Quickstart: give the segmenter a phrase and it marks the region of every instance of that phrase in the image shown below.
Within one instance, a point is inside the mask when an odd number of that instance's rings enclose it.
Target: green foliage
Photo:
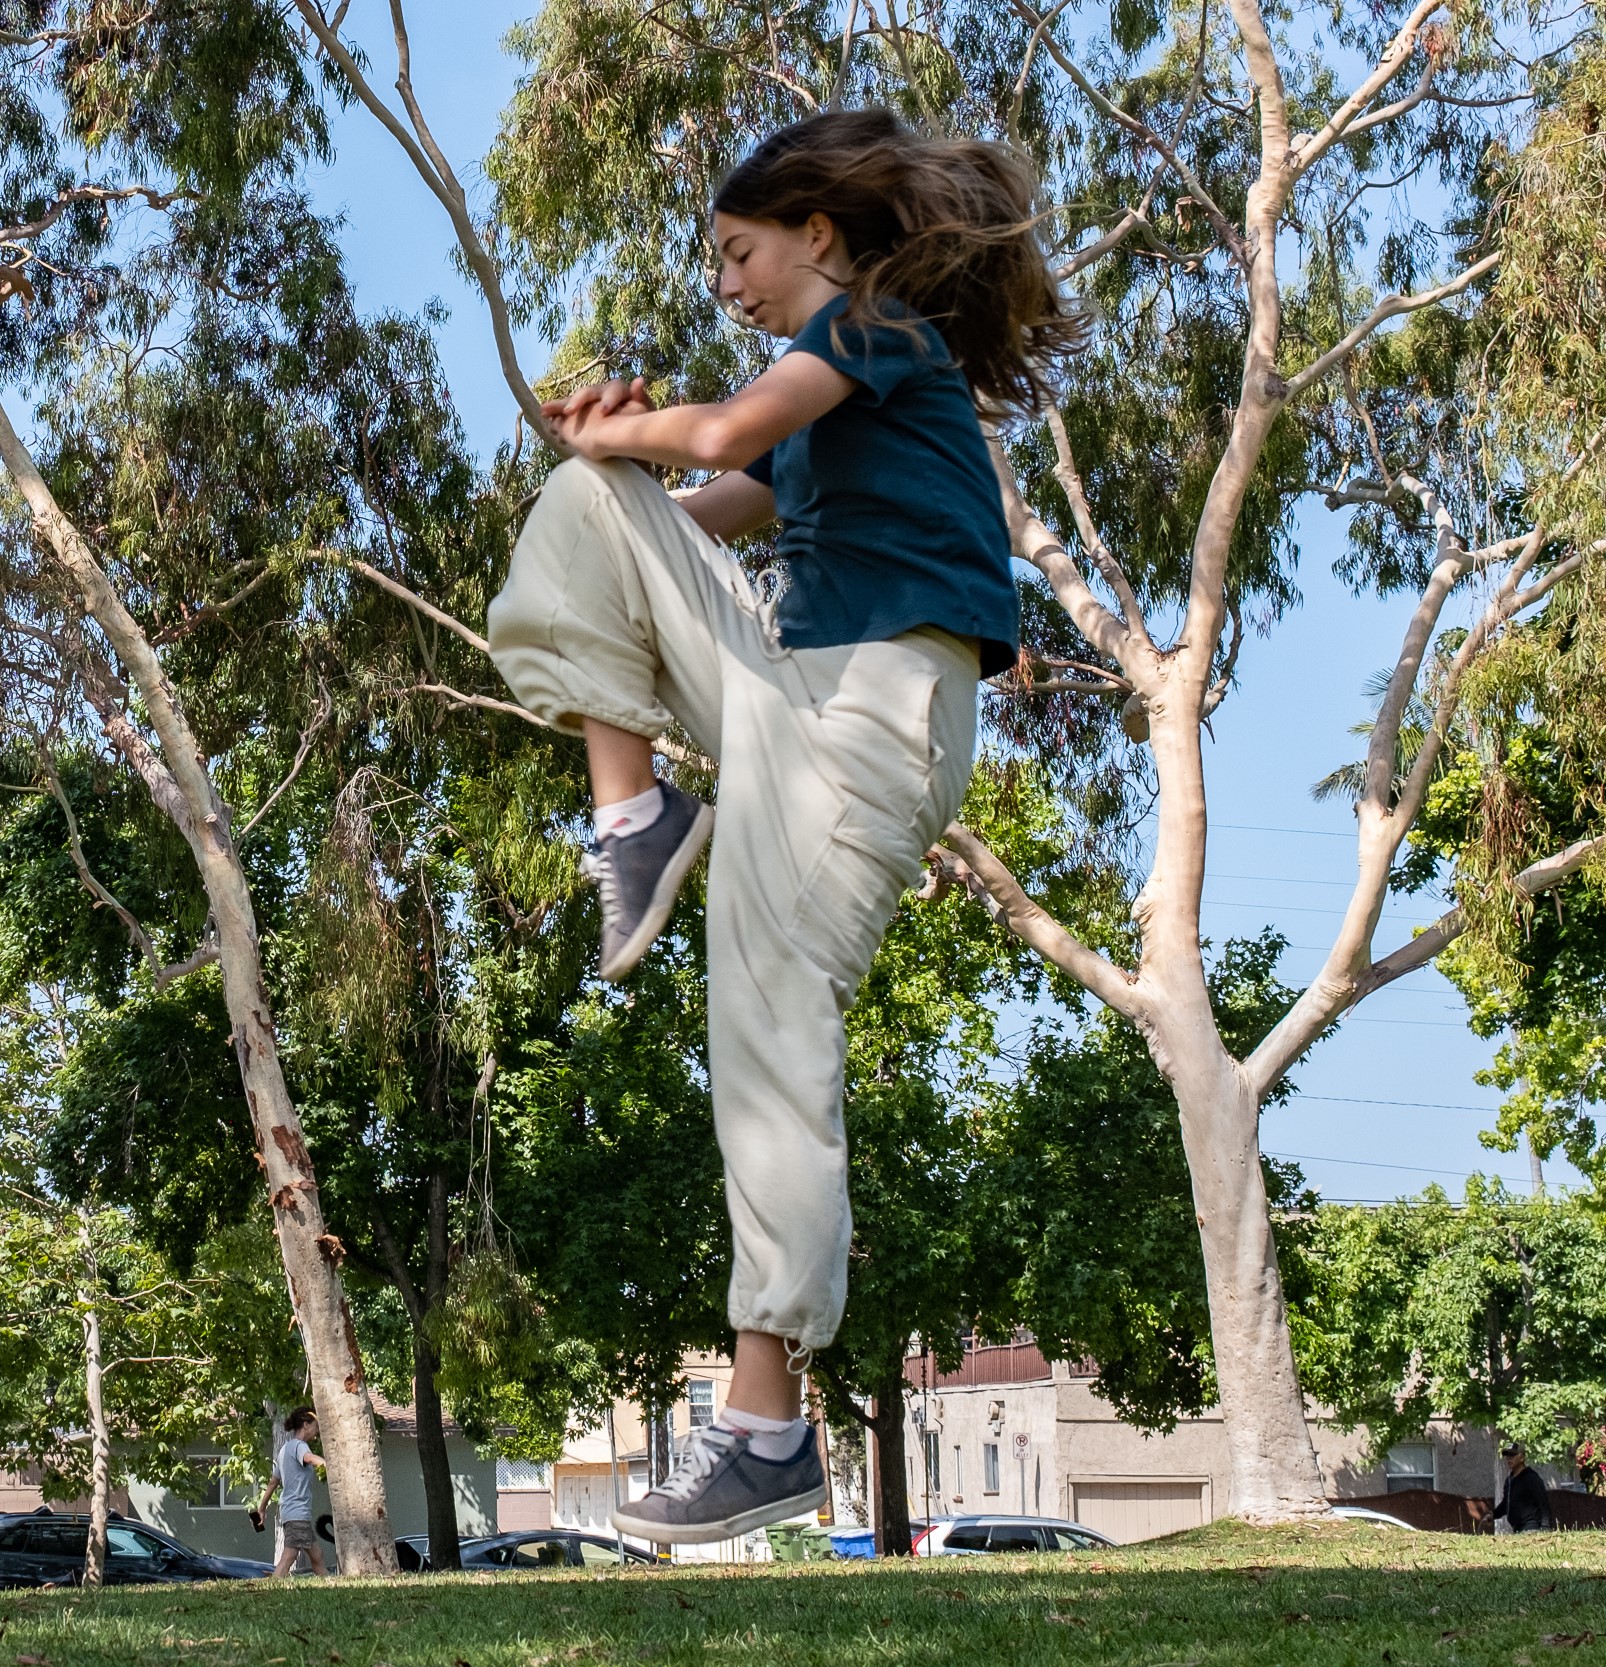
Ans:
[[[84,1322],[91,1309],[99,1316],[105,1413],[113,1442],[113,1487],[135,1476],[186,1490],[194,1484],[185,1449],[196,1442],[221,1443],[245,1473],[259,1460],[270,1399],[292,1400],[300,1384],[300,1350],[286,1326],[289,1309],[274,1244],[260,1228],[230,1231],[194,1249],[183,1277],[136,1236],[128,1213],[113,1209],[67,1209],[13,1191],[0,1219],[0,1460],[13,1472],[37,1466],[47,1498],[80,1498],[89,1488]]]
[[[53,1083],[58,1108],[43,1137],[43,1155],[54,1182],[70,1197],[96,1196],[130,1209],[151,1246],[184,1273],[200,1246],[215,1233],[242,1223],[262,1197],[249,1120],[223,1002],[220,974],[210,968],[160,992],[137,991],[110,1011],[95,1009],[83,1014],[71,1051]]]
[[[1306,1393],[1331,1408],[1342,1428],[1366,1425],[1374,1453],[1421,1431],[1434,1416],[1494,1428],[1525,1443],[1535,1458],[1567,1465],[1583,1428],[1598,1427],[1606,1413],[1606,1228],[1596,1207],[1582,1199],[1517,1199],[1475,1177],[1459,1207],[1438,1190],[1379,1209],[1321,1209],[1307,1248],[1313,1283],[1293,1326],[1296,1352]]]
[[[595,1428],[611,1403],[593,1351],[586,1343],[556,1335],[532,1286],[503,1251],[481,1250],[461,1257],[452,1269],[442,1304],[430,1315],[429,1334],[440,1361],[436,1383],[470,1437],[494,1444],[498,1454],[536,1462],[556,1461],[571,1430]]]
[[[689,1348],[719,1349],[727,1343],[724,1295],[728,1272],[728,1230],[703,1057],[705,1013],[702,978],[677,955],[658,951],[637,975],[629,992],[597,992],[580,999],[569,1016],[565,1048],[549,1042],[525,1047],[526,1063],[501,1075],[494,1094],[493,1137],[516,1184],[498,1190],[496,1208],[558,1335],[587,1341],[613,1385],[652,1408],[672,1405],[681,1355]]]

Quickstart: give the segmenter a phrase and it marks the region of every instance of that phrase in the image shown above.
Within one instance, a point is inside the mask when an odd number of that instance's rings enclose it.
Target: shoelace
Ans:
[[[674,1499],[687,1499],[710,1476],[719,1462],[747,1438],[713,1424],[693,1430],[672,1473],[655,1491]]]
[[[599,846],[586,851],[580,858],[580,870],[582,877],[597,887],[604,921],[609,923],[619,914],[620,902],[617,875],[610,855]]]

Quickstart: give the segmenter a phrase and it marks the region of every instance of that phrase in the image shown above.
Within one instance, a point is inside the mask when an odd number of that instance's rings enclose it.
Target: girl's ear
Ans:
[[[809,217],[805,227],[807,233],[810,258],[818,265],[828,253],[838,234],[834,222],[823,212],[815,211]]]

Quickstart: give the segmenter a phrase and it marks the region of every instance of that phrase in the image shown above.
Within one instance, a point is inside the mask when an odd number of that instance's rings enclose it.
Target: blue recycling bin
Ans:
[[[876,1556],[875,1545],[875,1533],[873,1528],[853,1528],[849,1529],[832,1529],[828,1531],[832,1546],[839,1558],[850,1559],[872,1559]]]

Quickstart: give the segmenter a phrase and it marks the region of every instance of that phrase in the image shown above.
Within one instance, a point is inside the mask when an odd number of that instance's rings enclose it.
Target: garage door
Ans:
[[[1208,1483],[1204,1478],[1135,1479],[1115,1478],[1080,1480],[1071,1483],[1071,1510],[1074,1520],[1095,1529],[1119,1543],[1131,1543],[1201,1526],[1207,1519],[1205,1500]]]

